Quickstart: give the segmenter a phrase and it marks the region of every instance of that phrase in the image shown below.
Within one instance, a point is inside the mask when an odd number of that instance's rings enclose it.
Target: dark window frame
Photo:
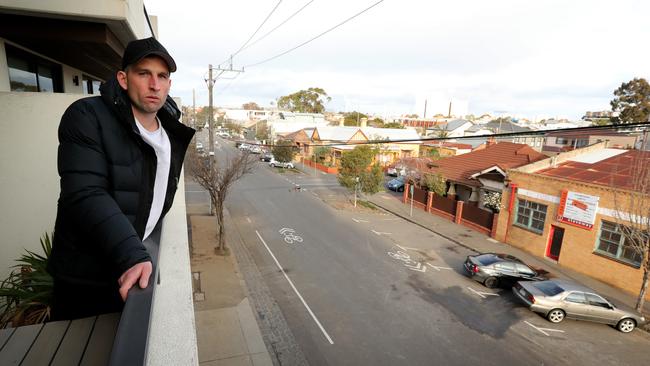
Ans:
[[[601,223],[596,241],[594,251],[595,253],[614,260],[629,264],[638,268],[640,267],[644,257],[633,249],[630,245],[626,245],[627,239],[622,233],[617,223],[605,220],[601,220]],[[631,258],[625,255],[631,253],[632,253]]]
[[[513,225],[526,229],[538,234],[542,234],[544,230],[548,210],[548,206],[540,203],[519,198],[517,201],[516,218]],[[541,227],[537,227],[541,224]]]
[[[27,63],[29,68],[28,72],[33,73],[36,77],[36,82],[37,92],[44,92],[63,93],[63,73],[61,65],[43,58],[27,51],[5,43],[5,50],[9,74],[10,84],[12,83],[9,62],[10,57],[21,60]],[[52,91],[45,91],[41,90],[40,80],[38,71],[39,67],[47,68],[52,74]],[[13,89],[10,85],[10,90],[13,92],[20,92],[20,91]]]

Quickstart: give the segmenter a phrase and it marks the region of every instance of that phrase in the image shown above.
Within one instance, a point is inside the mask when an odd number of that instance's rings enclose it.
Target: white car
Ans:
[[[220,137],[225,138],[229,138],[231,137],[229,133],[227,132],[219,132],[217,135]]]
[[[274,160],[276,159],[271,159],[270,163],[269,161],[269,166],[274,167],[279,167],[289,169],[293,169],[294,167],[293,163],[291,162],[281,162]]]

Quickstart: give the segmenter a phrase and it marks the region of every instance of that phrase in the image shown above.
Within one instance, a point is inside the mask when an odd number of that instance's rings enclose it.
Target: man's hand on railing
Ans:
[[[128,296],[128,292],[138,281],[139,287],[143,289],[147,287],[152,270],[152,263],[149,261],[139,263],[133,266],[123,273],[118,280],[118,283],[120,286],[119,292],[124,302]]]

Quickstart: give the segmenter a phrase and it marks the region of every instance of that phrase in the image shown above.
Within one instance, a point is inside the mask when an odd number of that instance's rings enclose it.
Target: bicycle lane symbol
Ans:
[[[419,272],[423,272],[423,273],[427,271],[427,267],[422,263],[412,259],[409,254],[400,250],[393,252],[387,252],[388,256],[394,259],[402,262],[405,267],[411,270]]]
[[[303,242],[303,238],[301,236],[297,235],[294,229],[288,228],[283,228],[279,230],[279,233],[283,235],[283,237],[284,241],[288,244],[298,243],[302,243]]]

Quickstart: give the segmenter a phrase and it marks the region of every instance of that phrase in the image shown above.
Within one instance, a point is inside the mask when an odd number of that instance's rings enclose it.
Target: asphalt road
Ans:
[[[594,365],[646,364],[650,336],[639,331],[623,335],[609,326],[568,320],[560,324],[552,324],[517,303],[508,289],[490,290],[463,275],[462,263],[470,251],[430,232],[382,212],[338,210],[325,203],[328,196],[343,194],[330,176],[273,169],[261,163],[254,173],[240,180],[230,193],[227,206],[235,224],[294,335],[311,365]],[[225,154],[237,153],[226,142],[221,141]],[[301,185],[301,192],[294,189],[296,183]]]

